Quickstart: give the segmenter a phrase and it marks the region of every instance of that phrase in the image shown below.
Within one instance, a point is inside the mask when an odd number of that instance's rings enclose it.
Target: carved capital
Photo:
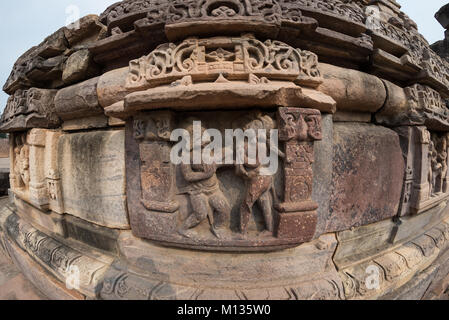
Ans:
[[[280,140],[286,142],[291,140],[306,141],[322,140],[321,114],[318,110],[294,108],[279,108],[278,116],[279,134]]]

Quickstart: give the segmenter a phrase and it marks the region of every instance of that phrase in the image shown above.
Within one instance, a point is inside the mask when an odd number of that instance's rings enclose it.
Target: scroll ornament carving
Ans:
[[[168,0],[139,0],[137,1],[123,1],[113,5],[100,15],[100,21],[105,24],[109,25],[113,24],[127,16],[133,15],[142,16],[142,12],[150,22],[165,22],[165,14],[168,4]]]
[[[430,230],[416,239],[404,244],[393,251],[384,253],[372,260],[364,263],[343,269],[340,274],[343,281],[344,292],[346,299],[374,299],[384,292],[388,292],[388,288],[393,288],[402,281],[404,277],[410,277],[420,272],[422,268],[435,259],[437,255],[447,247],[449,226],[446,221],[439,226]],[[377,270],[376,273],[367,273],[367,270]]]
[[[214,18],[215,19],[226,19],[228,20],[246,18],[256,18],[269,23],[280,24],[282,11],[278,1],[272,0],[227,0],[223,1],[211,0],[192,0],[188,1],[176,0],[169,5],[168,11],[167,24],[179,22],[194,18],[197,20]]]
[[[449,109],[447,105],[447,101],[435,90],[427,86],[416,84],[412,86],[405,88],[405,93],[409,102],[410,113],[409,116],[413,122],[418,123],[427,120],[431,120],[436,121],[445,126],[449,126]]]
[[[187,76],[191,77],[193,81],[215,81],[219,75],[226,74],[228,80],[248,80],[251,74],[271,80],[278,80],[291,81],[308,86],[317,86],[321,81],[317,56],[311,52],[293,48],[286,44],[279,41],[268,40],[263,42],[249,36],[250,37],[230,38],[189,39],[177,45],[172,43],[162,45],[147,56],[130,62],[129,73],[126,84],[129,89],[145,89],[171,83]]]
[[[123,1],[108,8],[100,17],[100,21],[110,26],[120,25],[121,20],[125,21],[134,15],[136,19],[148,19],[150,23],[162,23],[171,24],[184,22],[190,20],[201,20],[224,19],[228,21],[246,19],[259,21],[280,26],[281,22],[312,23],[317,23],[314,19],[303,16],[301,9],[306,10],[319,11],[332,14],[338,17],[342,17],[357,23],[363,24],[365,19],[363,7],[360,3],[336,0],[329,1],[305,0],[298,1],[294,0],[176,0],[172,1],[162,0],[141,0],[137,1]]]

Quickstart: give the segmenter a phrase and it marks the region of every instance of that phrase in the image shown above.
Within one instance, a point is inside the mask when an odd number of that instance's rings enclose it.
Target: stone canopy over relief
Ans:
[[[336,103],[331,97],[316,90],[323,80],[318,67],[318,56],[312,52],[295,48],[276,40],[260,41],[250,34],[235,37],[189,38],[179,43],[168,43],[160,46],[149,54],[138,59],[130,61],[125,83],[127,92],[123,100],[106,107],[105,111],[108,116],[126,119],[138,111],[167,108],[175,110],[187,110],[233,108],[252,108],[257,107],[270,108],[274,106],[298,106],[334,113]]]
[[[171,43],[162,45],[147,56],[130,62],[130,72],[126,84],[129,89],[143,89],[171,83],[184,77],[189,76],[195,82],[216,80],[219,75],[223,75],[229,80],[248,80],[251,75],[267,80],[285,80],[314,87],[321,83],[317,56],[311,52],[293,48],[279,41],[266,40],[265,42],[259,41],[250,35],[245,37],[235,38],[228,38],[222,37],[203,39],[188,39],[178,44]]]

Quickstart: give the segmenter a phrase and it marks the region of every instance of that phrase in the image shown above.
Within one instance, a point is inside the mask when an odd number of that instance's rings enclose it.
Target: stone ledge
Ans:
[[[3,236],[5,239],[6,247],[13,249],[11,243],[25,252],[27,256],[33,259],[44,270],[63,283],[69,283],[78,286],[78,291],[89,298],[97,298],[101,289],[104,273],[112,262],[112,258],[94,251],[82,250],[73,248],[73,243],[57,240],[38,230],[33,227],[28,223],[19,218],[16,214],[7,207],[3,207],[0,213],[0,219]]]

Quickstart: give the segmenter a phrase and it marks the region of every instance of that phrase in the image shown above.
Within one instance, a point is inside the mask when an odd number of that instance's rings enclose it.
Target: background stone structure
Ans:
[[[70,26],[62,28],[19,57],[3,89],[11,96],[0,123],[0,131],[9,133],[10,174],[10,203],[0,209],[0,247],[41,291],[54,299],[442,299],[449,297],[449,184],[448,168],[449,128],[449,62],[434,52],[395,0],[172,0],[125,0],[112,5],[100,16],[89,15],[80,20],[80,30]],[[170,162],[170,132],[179,127],[191,132],[193,120],[201,120],[204,129],[278,129],[280,168],[274,176],[260,176],[261,165],[176,165]],[[375,287],[369,284],[374,271]]]

